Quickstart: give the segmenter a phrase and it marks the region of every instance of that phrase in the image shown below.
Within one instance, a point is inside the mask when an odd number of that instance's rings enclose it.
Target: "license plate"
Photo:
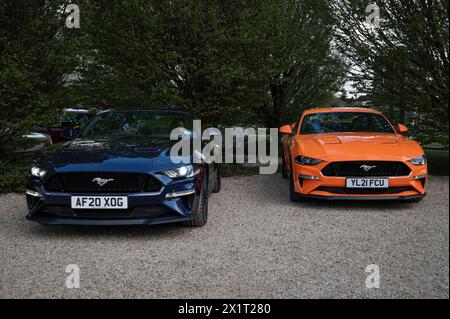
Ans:
[[[128,198],[125,196],[71,196],[71,208],[74,209],[128,209]]]
[[[389,179],[373,178],[347,178],[346,183],[346,187],[349,188],[388,188],[389,186]]]

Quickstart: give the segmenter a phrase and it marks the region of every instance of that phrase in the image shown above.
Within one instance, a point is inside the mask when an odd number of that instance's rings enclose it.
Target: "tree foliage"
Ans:
[[[22,138],[23,133],[30,133],[34,125],[49,118],[53,113],[54,109],[63,105],[67,102],[65,95],[66,76],[76,67],[77,61],[74,48],[76,42],[70,35],[69,29],[64,28],[65,15],[61,1],[27,0],[5,0],[0,3],[0,146],[0,154],[11,156],[9,152],[25,142]]]
[[[297,1],[289,0],[231,1],[180,0],[167,2],[138,0],[134,1],[86,1],[83,7],[88,8],[87,31],[91,46],[86,53],[85,64],[79,83],[93,103],[115,106],[173,106],[190,110],[207,124],[230,124],[249,121],[270,126],[277,126],[297,115],[302,108],[323,101],[339,88],[344,70],[342,63],[331,51],[332,27],[327,1]]]
[[[273,127],[292,122],[303,109],[326,104],[343,83],[349,64],[353,65],[352,78],[362,91],[370,94],[377,106],[383,106],[390,116],[412,127],[413,134],[425,142],[435,140],[448,144],[448,0],[386,0],[377,2],[381,9],[381,27],[375,30],[364,24],[366,0],[185,0],[164,1],[154,0],[79,0],[81,29],[68,29],[65,25],[67,0],[3,0],[0,4],[0,151],[5,156],[21,142],[21,136],[32,131],[34,125],[47,120],[61,108],[75,106],[105,108],[118,107],[176,107],[192,111],[206,125],[261,125]]]
[[[365,22],[367,1],[359,0],[333,0],[333,8],[337,12],[336,23],[338,30],[337,43],[340,49],[354,65],[352,76],[360,91],[371,93],[374,103],[396,120],[408,124],[412,129],[413,135],[425,143],[438,141],[448,146],[448,133],[449,71],[448,61],[449,57],[449,29],[448,0],[385,0],[376,2],[380,9],[380,27],[375,27]]]
[[[325,104],[343,83],[346,67],[338,54],[333,51],[332,41],[334,35],[332,13],[327,1],[268,1],[258,1],[258,10],[248,10],[249,20],[249,33],[252,44],[250,48],[251,56],[257,61],[255,77],[261,82],[259,95],[264,97],[266,90],[269,99],[252,109],[253,115],[268,127],[275,127],[294,121],[304,109]]]

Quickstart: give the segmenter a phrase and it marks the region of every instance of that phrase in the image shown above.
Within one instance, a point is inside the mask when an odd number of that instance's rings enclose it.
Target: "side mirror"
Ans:
[[[64,127],[61,132],[61,136],[66,139],[74,139],[76,136],[76,134],[75,130],[71,127]]]
[[[397,133],[402,134],[406,133],[407,131],[408,133],[408,129],[405,125],[401,124],[398,124],[396,128]]]
[[[292,133],[291,126],[289,125],[285,125],[283,126],[279,129],[279,132],[282,134],[290,134]]]

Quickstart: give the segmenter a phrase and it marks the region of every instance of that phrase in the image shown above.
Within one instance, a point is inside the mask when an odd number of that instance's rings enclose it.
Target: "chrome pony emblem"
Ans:
[[[366,165],[361,165],[360,168],[364,170],[366,172],[368,172],[374,168],[376,168],[375,164],[374,166]]]
[[[92,182],[93,182],[97,183],[99,186],[103,186],[109,182],[114,181],[114,179],[103,179],[99,177],[97,177],[92,180]]]

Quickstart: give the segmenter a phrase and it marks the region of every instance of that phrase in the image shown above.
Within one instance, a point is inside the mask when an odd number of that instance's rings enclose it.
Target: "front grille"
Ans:
[[[102,172],[98,173],[94,172],[78,172],[76,173],[63,173],[55,174],[46,181],[44,186],[46,190],[56,192],[61,191],[75,193],[122,193],[145,192],[156,192],[160,190],[162,186],[160,182],[156,180],[151,176],[147,174],[135,173],[130,173]],[[102,186],[95,181],[101,179],[109,181]]]
[[[332,162],[322,169],[322,175],[330,177],[373,177],[408,176],[411,172],[410,168],[405,164],[401,162],[375,161],[356,161],[352,162]],[[372,169],[366,171],[364,168],[370,168]]]
[[[385,189],[377,188],[356,188],[334,187],[329,187],[321,186],[315,190],[328,192],[334,194],[346,194],[353,195],[376,194],[396,194],[408,191],[414,191],[415,189],[409,186],[399,187],[393,187]]]
[[[99,211],[93,210],[77,210],[74,214],[74,216],[82,218],[92,218],[99,219],[106,218],[104,219],[119,218],[125,218],[130,217],[130,213],[129,211],[121,210],[97,210]]]
[[[45,182],[45,188],[47,191],[54,192],[61,192],[62,190],[62,186],[59,178],[57,174],[54,174],[48,178]]]

